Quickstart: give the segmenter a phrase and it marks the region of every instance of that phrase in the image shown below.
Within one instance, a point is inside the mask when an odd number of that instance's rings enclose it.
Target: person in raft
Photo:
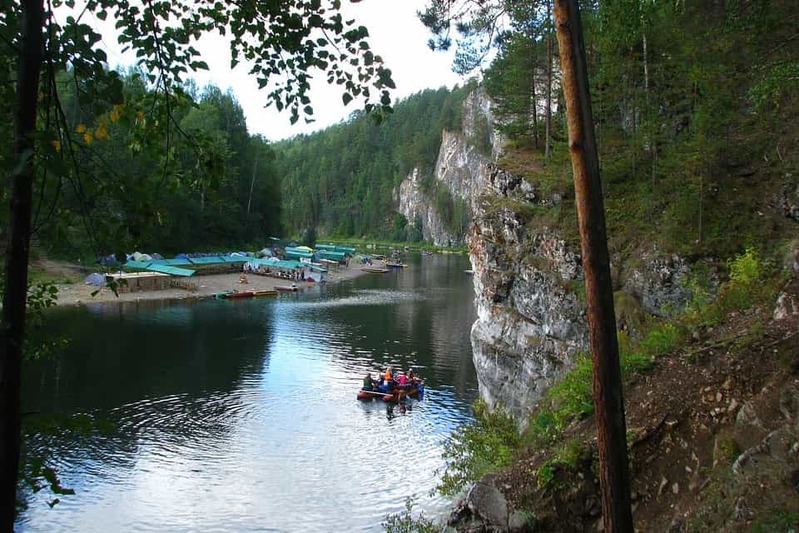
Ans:
[[[362,389],[366,391],[370,391],[375,389],[374,388],[375,383],[371,375],[371,373],[367,373],[363,380],[363,385]]]
[[[394,383],[391,371],[390,365],[386,370],[381,377],[381,383],[378,387],[378,390],[385,393],[391,393],[394,387]]]
[[[398,388],[405,390],[409,389],[411,385],[405,372],[400,372],[396,380]]]

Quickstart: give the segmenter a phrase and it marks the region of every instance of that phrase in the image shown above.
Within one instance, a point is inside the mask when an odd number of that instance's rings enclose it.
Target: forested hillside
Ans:
[[[148,85],[142,72],[131,71],[123,75],[105,71],[91,83],[82,82],[71,69],[57,75],[57,100],[48,100],[48,119],[64,131],[62,138],[51,137],[43,149],[48,160],[36,177],[33,239],[45,252],[73,259],[143,249],[167,253],[218,246],[241,246],[247,243],[262,243],[265,236],[280,232],[280,184],[272,165],[274,155],[266,140],[248,133],[242,109],[233,95],[211,86],[201,90],[189,83],[176,92],[171,101],[162,100]]]
[[[373,117],[357,112],[346,122],[317,133],[288,140],[273,146],[277,156],[275,163],[282,185],[284,227],[292,235],[367,236],[399,241],[421,240],[421,229],[397,212],[397,203],[393,195],[399,183],[415,169],[419,170],[431,193],[434,188],[432,175],[441,142],[442,131],[460,131],[463,99],[467,91],[473,89],[474,85],[452,91],[444,88],[421,92],[397,103],[393,113],[379,123]]]
[[[670,250],[693,257],[710,254],[726,258],[750,245],[774,249],[785,235],[795,231],[798,218],[797,135],[792,125],[799,109],[799,43],[795,30],[797,15],[791,1],[755,1],[739,2],[636,2],[584,3],[583,15],[594,118],[612,249],[629,255],[641,242],[654,241]],[[502,129],[514,142],[501,165],[547,190],[558,192],[570,207],[571,182],[557,65],[549,61],[558,56],[549,1],[509,11],[512,28],[498,39],[498,55],[485,77],[489,94],[494,98]],[[460,57],[473,57],[475,37],[486,31],[487,11],[473,17],[460,47]],[[485,3],[496,10],[503,9],[502,3]]]
[[[797,498],[799,393],[796,388],[799,249],[799,140],[794,127],[799,109],[799,43],[794,2],[757,0],[736,2],[580,2],[609,238],[612,283],[621,374],[624,381],[626,446],[615,446],[631,472],[623,487],[632,497],[632,518],[640,531],[791,531],[799,521]],[[492,186],[479,205],[471,245],[478,311],[471,338],[483,403],[477,406],[478,421],[455,432],[441,489],[449,493],[468,492],[452,517],[460,531],[593,531],[609,529],[603,431],[610,422],[594,411],[606,391],[596,370],[604,355],[578,335],[589,330],[579,253],[569,151],[586,152],[590,147],[569,146],[559,88],[552,2],[431,2],[425,21],[440,37],[437,46],[458,45],[457,67],[466,70],[478,63],[487,41],[498,53],[484,80],[510,144],[487,180]],[[591,137],[577,134],[575,144]]]
[[[52,101],[52,118],[68,133],[64,139],[51,140],[51,171],[38,174],[34,240],[42,250],[59,257],[86,258],[138,249],[166,253],[215,248],[262,247],[270,236],[305,237],[310,234],[376,237],[399,240],[421,240],[421,231],[397,213],[392,193],[398,182],[416,167],[430,183],[443,130],[457,131],[460,127],[462,101],[468,88],[428,90],[396,103],[393,112],[380,122],[374,116],[355,111],[349,121],[317,133],[273,144],[247,131],[244,114],[234,95],[210,86],[200,89],[190,83],[183,85],[168,104],[148,88],[143,73],[135,71],[122,74],[105,71],[95,84],[79,83],[73,71],[59,73],[58,102]]]

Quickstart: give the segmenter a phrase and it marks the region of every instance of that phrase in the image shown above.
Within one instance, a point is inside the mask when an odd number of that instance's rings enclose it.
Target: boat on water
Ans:
[[[268,289],[249,289],[247,290],[230,290],[217,293],[213,296],[218,299],[230,299],[247,298],[271,296],[278,296],[278,290]]]
[[[424,394],[424,384],[420,383],[416,383],[405,389],[396,387],[390,392],[385,392],[374,389],[370,390],[360,389],[357,394],[357,399],[366,401],[375,399],[395,403],[403,401],[408,398],[422,399]]]
[[[361,268],[361,270],[366,272],[373,273],[385,273],[390,271],[390,269],[381,267],[370,266],[366,266]]]
[[[387,262],[386,261],[385,266],[390,269],[395,268],[393,269],[400,268],[404,268],[408,266],[407,264],[391,262]]]

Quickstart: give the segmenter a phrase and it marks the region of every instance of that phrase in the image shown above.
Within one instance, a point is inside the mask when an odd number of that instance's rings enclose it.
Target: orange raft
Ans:
[[[376,390],[368,390],[360,389],[357,394],[357,400],[365,400],[380,399],[386,402],[391,402],[395,403],[400,402],[408,398],[422,399],[424,392],[424,385],[421,383],[411,385],[408,389],[395,388],[389,393]]]

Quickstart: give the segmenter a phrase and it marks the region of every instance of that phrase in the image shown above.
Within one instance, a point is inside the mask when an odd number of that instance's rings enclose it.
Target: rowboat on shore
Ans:
[[[271,296],[277,296],[279,291],[272,289],[249,289],[247,290],[233,290],[223,291],[215,294],[214,297],[218,299],[230,299],[247,298]]]
[[[295,285],[278,285],[274,287],[275,290],[285,292],[297,292],[299,289],[299,287]]]
[[[366,266],[361,268],[361,270],[366,272],[373,273],[385,273],[391,271],[387,268],[370,266]]]

